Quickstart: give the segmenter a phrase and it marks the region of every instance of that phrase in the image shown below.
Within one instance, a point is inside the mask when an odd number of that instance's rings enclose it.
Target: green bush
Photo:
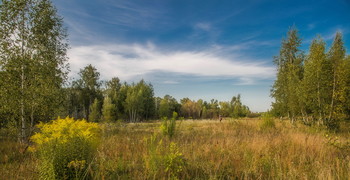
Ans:
[[[38,154],[40,161],[40,165],[39,170],[41,179],[85,179],[89,177],[88,172],[88,167],[91,166],[99,141],[101,132],[97,123],[89,123],[84,120],[76,120],[66,117],[68,118],[54,120],[46,124],[40,123],[37,127],[41,130],[30,138],[36,145],[30,148]]]
[[[176,144],[177,143],[171,142],[168,148],[168,151],[165,157],[165,172],[173,179],[178,179],[178,178],[183,170],[183,169],[185,165],[185,161],[182,154],[179,150]]]
[[[165,143],[161,138],[158,142],[157,137],[158,136],[154,135],[150,137],[152,138],[147,139],[148,152],[145,158],[145,166],[150,179],[154,179],[167,177],[170,179],[178,179],[183,171],[185,166],[185,160],[183,156],[180,152],[176,143],[172,142],[169,144]]]
[[[176,120],[178,116],[179,115],[175,112],[173,112],[173,115],[169,123],[167,117],[163,117],[162,119],[162,123],[160,127],[160,129],[163,135],[165,136],[169,136],[169,138],[172,138],[174,136],[176,127]]]
[[[260,126],[260,130],[266,130],[275,129],[276,127],[275,121],[273,117],[270,113],[263,113],[262,116],[262,120],[259,126]]]

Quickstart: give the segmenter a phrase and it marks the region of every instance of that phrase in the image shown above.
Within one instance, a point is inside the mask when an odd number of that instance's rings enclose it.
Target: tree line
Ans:
[[[100,74],[95,67],[90,64],[79,71],[79,79],[72,82],[70,87],[64,89],[66,94],[62,113],[79,119],[83,118],[95,122],[114,122],[118,120],[123,120],[127,122],[137,122],[163,118],[164,117],[171,118],[174,111],[182,117],[193,119],[214,119],[220,116],[227,117],[243,117],[250,113],[249,108],[241,103],[240,95],[234,96],[230,102],[221,102],[213,99],[209,102],[200,99],[196,101],[188,98],[182,98],[179,103],[174,97],[166,94],[163,98],[154,96],[154,90],[152,84],[149,84],[142,80],[137,83],[122,83],[117,76],[108,81],[104,82],[99,79]]]
[[[296,28],[292,27],[288,32],[286,38],[282,40],[281,47],[279,55],[274,58],[274,62],[277,67],[277,77],[271,90],[271,95],[275,100],[272,105],[272,111],[276,116],[287,117],[293,122],[299,118],[306,124],[311,125],[313,124],[324,125],[331,129],[338,130],[340,121],[349,119],[350,115],[350,56],[346,54],[343,38],[341,33],[337,32],[331,45],[328,50],[325,42],[320,35],[313,39],[307,53],[303,52],[300,48],[302,41]]]

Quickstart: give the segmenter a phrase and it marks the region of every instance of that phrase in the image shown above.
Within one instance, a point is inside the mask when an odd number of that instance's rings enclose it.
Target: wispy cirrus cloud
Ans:
[[[210,23],[206,23],[200,22],[202,23],[196,23],[194,26],[195,30],[196,29],[207,31],[209,31],[213,28],[212,27]]]
[[[238,54],[234,54],[224,57],[219,55],[216,50],[209,49],[198,51],[163,51],[151,43],[143,45],[137,44],[130,45],[126,44],[118,44],[83,46],[74,47],[69,51],[70,63],[73,75],[75,74],[82,68],[88,64],[93,64],[99,71],[103,79],[109,79],[112,77],[117,76],[124,80],[134,80],[140,77],[144,77],[161,72],[188,76],[205,78],[226,79],[230,78],[239,80],[243,84],[252,84],[258,79],[270,79],[274,77],[275,72],[273,67],[267,66],[261,63],[257,63],[252,60],[245,58]],[[180,83],[179,80],[173,79],[157,79],[166,84],[171,84]]]
[[[337,27],[332,27],[326,30],[325,32],[318,34],[319,35],[323,38],[323,40],[327,42],[328,40],[331,43],[334,39],[336,35],[337,32],[339,32],[343,34],[344,35],[349,33],[350,31],[345,28],[341,26],[335,26]],[[304,42],[308,44],[310,44],[313,40],[314,39],[315,39],[317,35],[312,35],[314,36],[308,37],[302,42]]]
[[[105,7],[106,11],[104,12],[105,16],[99,19],[103,22],[114,25],[135,28],[146,29],[151,28],[154,24],[159,22],[166,23],[164,20],[166,12],[165,7],[163,7],[161,3],[157,3],[158,9],[151,3],[139,2],[119,0],[107,0],[109,6]]]

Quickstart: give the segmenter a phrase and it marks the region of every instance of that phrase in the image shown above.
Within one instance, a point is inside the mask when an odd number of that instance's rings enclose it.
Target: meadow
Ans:
[[[225,119],[221,122],[217,120],[177,120],[174,136],[170,137],[161,133],[161,121],[156,121],[144,123],[121,123],[101,124],[103,134],[100,145],[96,154],[86,173],[92,179],[348,179],[350,175],[350,131],[346,128],[335,134],[328,131],[323,128],[306,126],[300,123],[291,124],[290,121],[273,119],[247,118],[238,120],[230,119]],[[39,174],[37,169],[39,162],[35,154],[28,151],[14,139],[7,138],[10,133],[8,129],[7,132],[1,132],[0,151],[0,179],[38,179]],[[348,127],[347,124],[340,127]]]

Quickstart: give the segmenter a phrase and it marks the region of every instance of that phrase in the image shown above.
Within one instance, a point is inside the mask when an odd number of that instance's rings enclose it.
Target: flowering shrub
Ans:
[[[90,123],[83,120],[75,120],[72,118],[66,117],[68,118],[54,120],[48,123],[40,123],[37,127],[41,130],[30,138],[36,145],[30,148],[38,154],[41,162],[40,167],[40,177],[44,179],[83,179],[88,176],[87,170],[92,161],[98,146],[101,132],[97,123]]]

